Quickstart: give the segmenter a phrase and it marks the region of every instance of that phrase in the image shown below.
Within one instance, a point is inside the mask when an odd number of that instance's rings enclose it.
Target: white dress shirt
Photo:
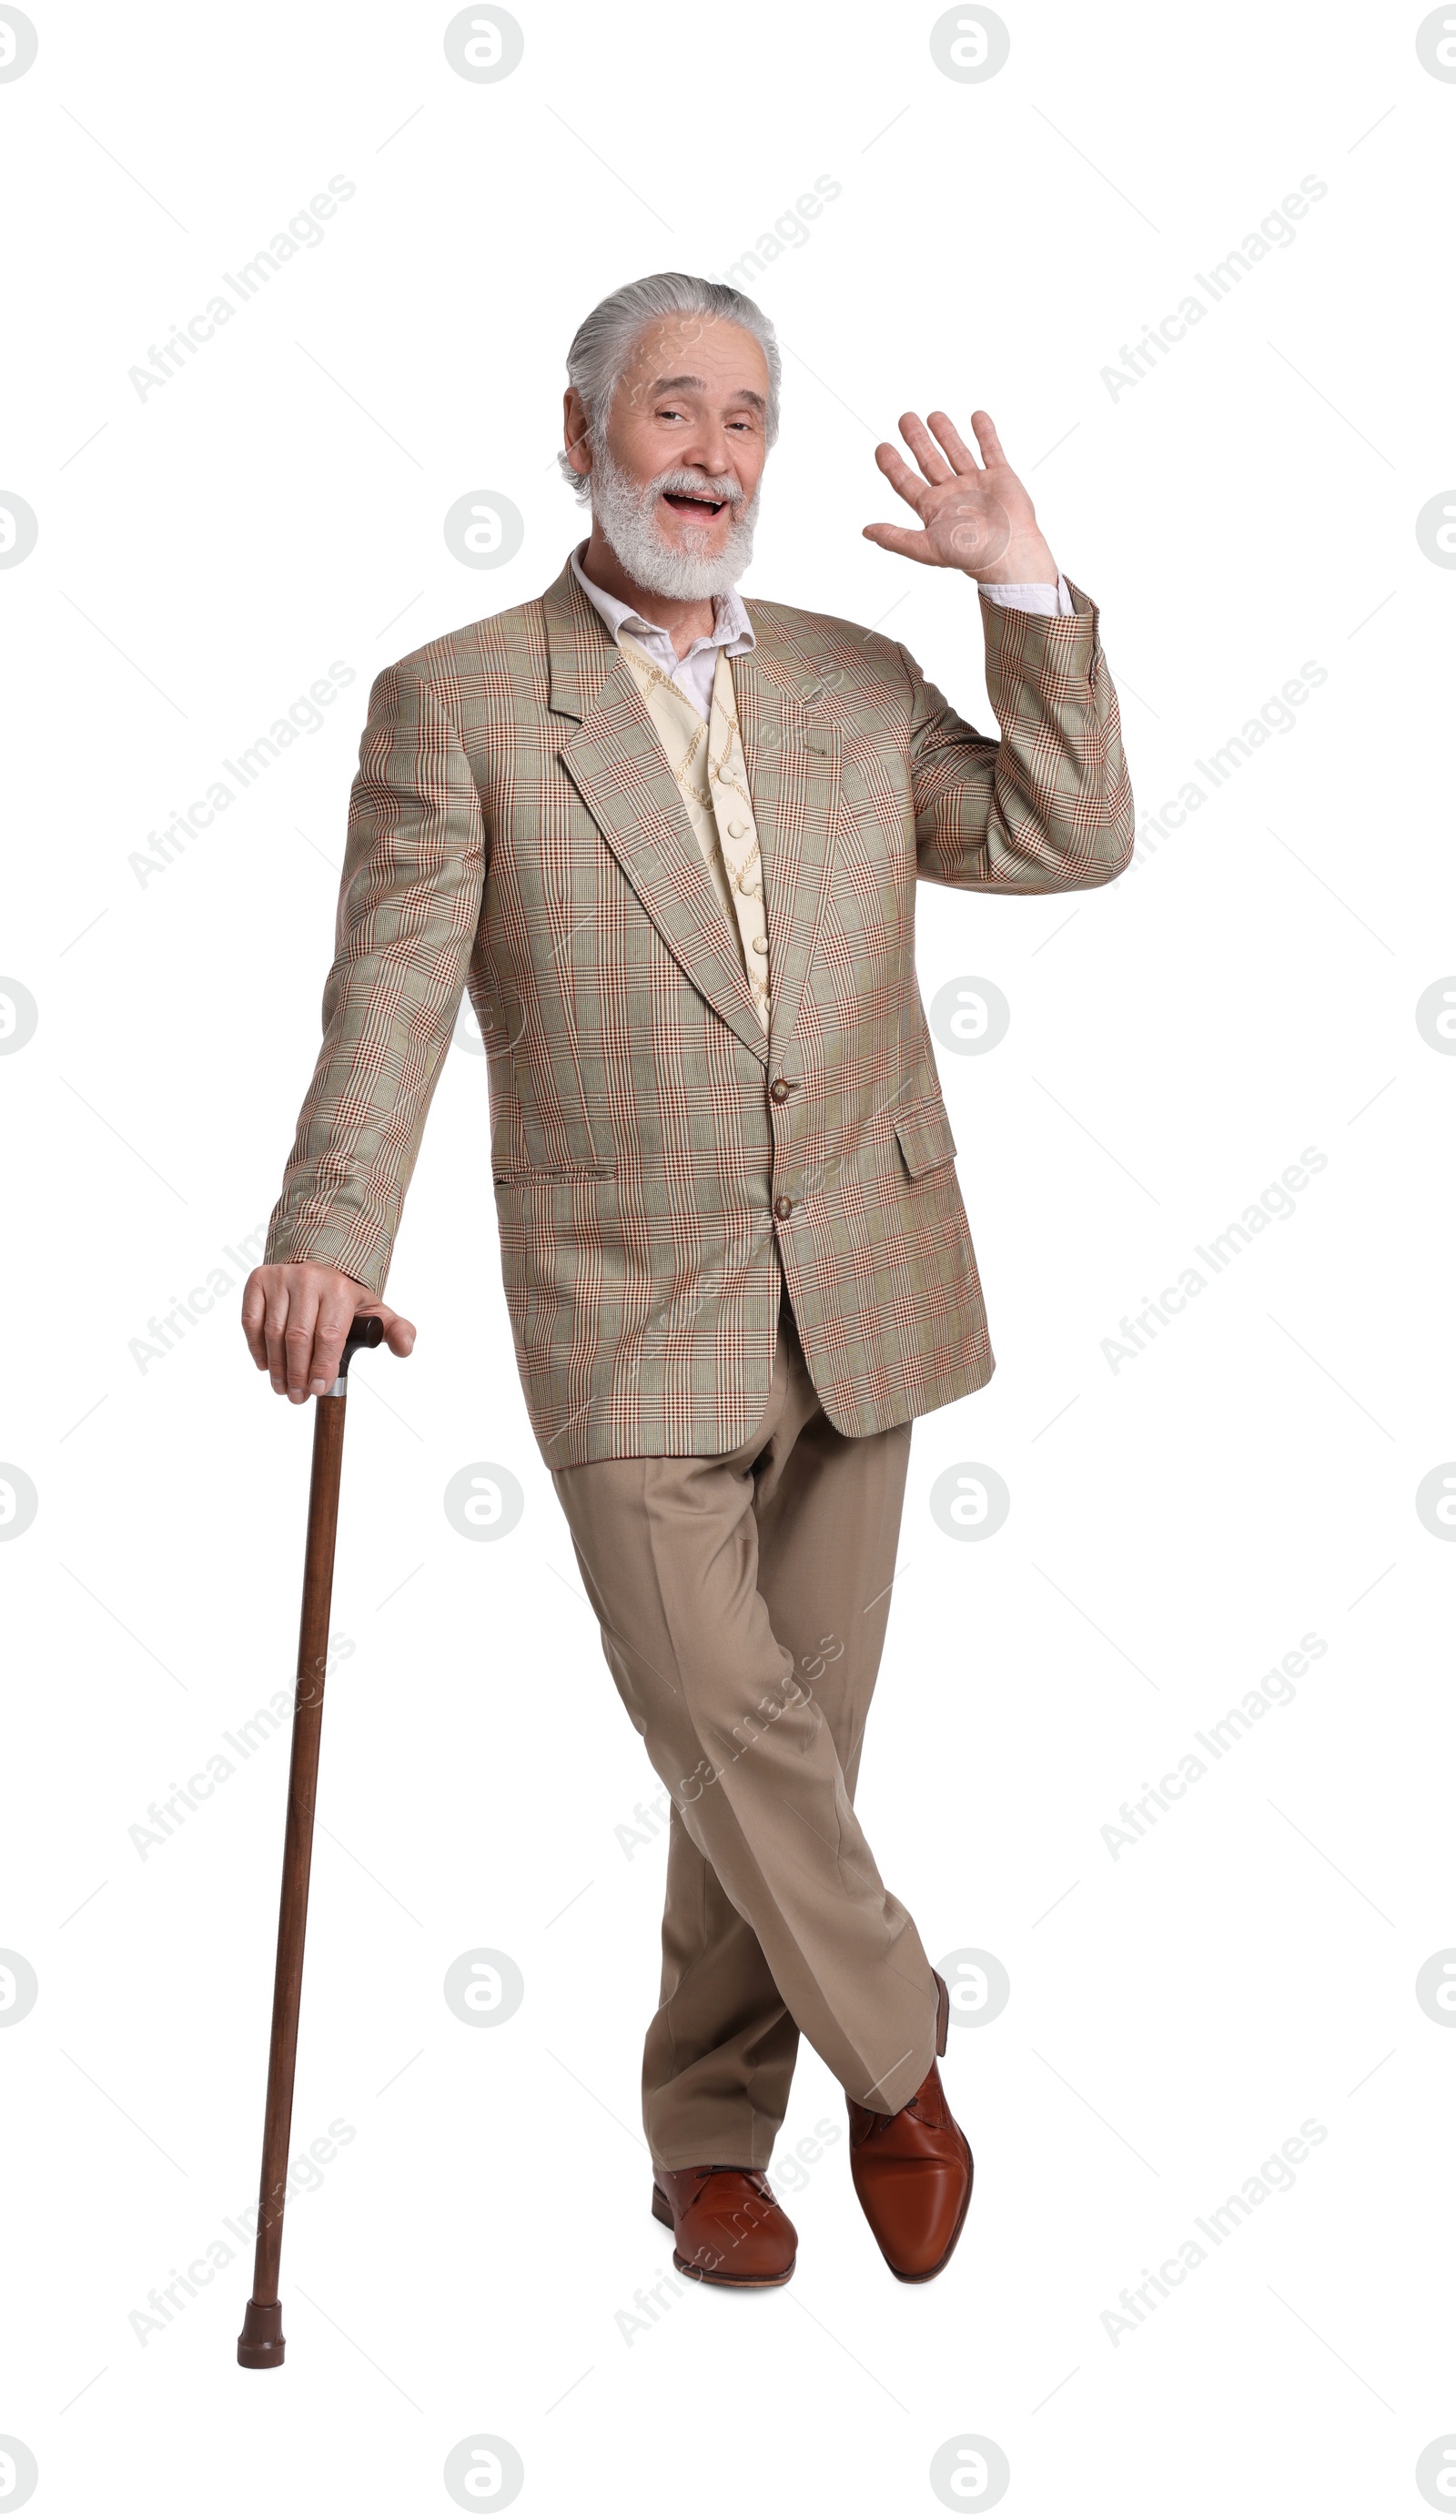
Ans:
[[[683,657],[678,657],[669,631],[645,619],[631,607],[603,590],[587,577],[581,562],[588,545],[585,539],[571,554],[571,567],[579,584],[616,640],[623,629],[644,649],[662,673],[684,692],[705,722],[709,715],[718,648],[730,658],[751,651],[757,645],[746,608],[735,588],[713,598],[714,621],[713,631],[697,639]],[[981,590],[996,604],[1038,613],[1070,615],[1074,609],[1064,576],[1055,584],[988,585]]]

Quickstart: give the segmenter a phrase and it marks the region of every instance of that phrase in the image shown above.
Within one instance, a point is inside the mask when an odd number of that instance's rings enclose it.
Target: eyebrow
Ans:
[[[667,391],[695,390],[704,391],[707,389],[703,379],[691,374],[657,379],[652,389],[655,396]],[[752,389],[743,387],[728,396],[730,400],[749,403],[761,412],[766,409],[765,398]]]

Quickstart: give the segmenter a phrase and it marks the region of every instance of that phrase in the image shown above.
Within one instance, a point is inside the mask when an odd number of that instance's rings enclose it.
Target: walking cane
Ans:
[[[356,1349],[378,1347],[386,1333],[378,1316],[357,1317],[347,1334],[336,1383],[316,1401],[297,1669],[286,1823],[253,2284],[237,2349],[238,2363],[255,2369],[281,2366],[286,2356],[278,2282],[286,2190],[318,1767],[349,1363]]]

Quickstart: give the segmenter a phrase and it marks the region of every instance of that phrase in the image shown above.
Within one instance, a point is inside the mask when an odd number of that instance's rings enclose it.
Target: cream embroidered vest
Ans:
[[[731,930],[737,935],[749,983],[764,1029],[768,1029],[770,1005],[764,896],[760,854],[729,667],[723,648],[717,649],[710,715],[705,723],[690,699],[628,634],[618,637],[619,650],[638,684],[673,772],[689,819]]]

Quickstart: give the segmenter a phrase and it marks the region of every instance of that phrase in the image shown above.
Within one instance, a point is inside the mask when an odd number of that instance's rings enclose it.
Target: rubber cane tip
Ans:
[[[245,2313],[244,2326],[238,2340],[237,2357],[239,2364],[246,2368],[261,2369],[280,2366],[284,2363],[286,2340],[283,2333],[281,2303],[261,2304],[250,2300]]]

